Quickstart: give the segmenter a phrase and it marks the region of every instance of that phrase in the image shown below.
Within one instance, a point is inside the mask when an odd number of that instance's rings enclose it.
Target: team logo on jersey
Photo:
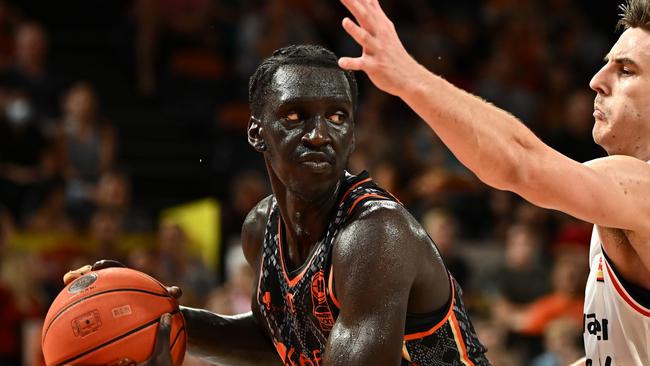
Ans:
[[[318,319],[320,327],[325,333],[331,330],[335,321],[328,303],[327,304],[325,278],[323,270],[321,270],[314,274],[312,281],[311,289],[313,308],[313,314],[316,319]]]
[[[602,264],[603,258],[601,255],[599,258],[599,261],[596,273],[596,280],[599,282],[604,282],[603,263]]]

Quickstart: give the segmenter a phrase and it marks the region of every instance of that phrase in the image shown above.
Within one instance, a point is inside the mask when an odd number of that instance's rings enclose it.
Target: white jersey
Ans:
[[[650,366],[650,308],[642,305],[632,297],[616,272],[616,269],[603,253],[601,240],[594,226],[590,248],[590,272],[586,286],[583,325],[584,329],[583,335],[587,361],[586,366]]]

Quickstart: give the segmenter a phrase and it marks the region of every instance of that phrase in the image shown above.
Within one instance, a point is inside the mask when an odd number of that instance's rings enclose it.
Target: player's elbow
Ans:
[[[503,152],[494,163],[477,172],[478,178],[485,183],[497,189],[517,192],[532,180],[530,168],[525,160],[527,152],[525,148],[521,147],[512,148],[507,151]]]

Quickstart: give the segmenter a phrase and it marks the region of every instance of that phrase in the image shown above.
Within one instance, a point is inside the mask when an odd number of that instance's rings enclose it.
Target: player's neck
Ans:
[[[294,268],[304,263],[315,244],[319,241],[327,229],[332,211],[337,202],[337,195],[339,184],[329,192],[319,196],[307,199],[297,195],[289,191],[284,191],[278,194],[274,192],[280,211],[285,232],[284,241],[289,254],[289,258]]]

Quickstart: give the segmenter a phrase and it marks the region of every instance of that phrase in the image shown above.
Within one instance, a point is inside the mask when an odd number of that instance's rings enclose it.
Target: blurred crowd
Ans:
[[[247,81],[259,61],[277,48],[297,42],[327,45],[339,55],[355,55],[360,52],[339,25],[345,13],[341,5],[330,0],[146,0],[45,2],[0,0],[0,340],[0,365],[39,365],[40,324],[52,300],[62,288],[61,277],[66,271],[102,258],[113,258],[185,290],[181,303],[230,314],[248,311],[254,280],[238,245],[242,220],[255,203],[270,193],[262,161],[246,143],[245,128],[248,120]],[[510,193],[487,188],[463,167],[432,133],[402,102],[373,88],[364,75],[360,75],[360,97],[356,123],[357,145],[348,170],[355,173],[365,170],[406,205],[434,239],[453,275],[460,281],[476,327],[494,365],[562,366],[582,355],[582,307],[591,226],[559,213],[536,208]],[[466,0],[447,2],[416,0],[381,0],[410,52],[430,70],[518,116],[548,144],[582,162],[605,154],[591,139],[593,93],[586,86],[612,42],[617,9],[614,3],[583,0]],[[209,196],[219,201],[217,260],[211,264],[197,249],[196,237],[179,221],[161,218],[162,209]],[[201,364],[190,357],[187,364]]]

